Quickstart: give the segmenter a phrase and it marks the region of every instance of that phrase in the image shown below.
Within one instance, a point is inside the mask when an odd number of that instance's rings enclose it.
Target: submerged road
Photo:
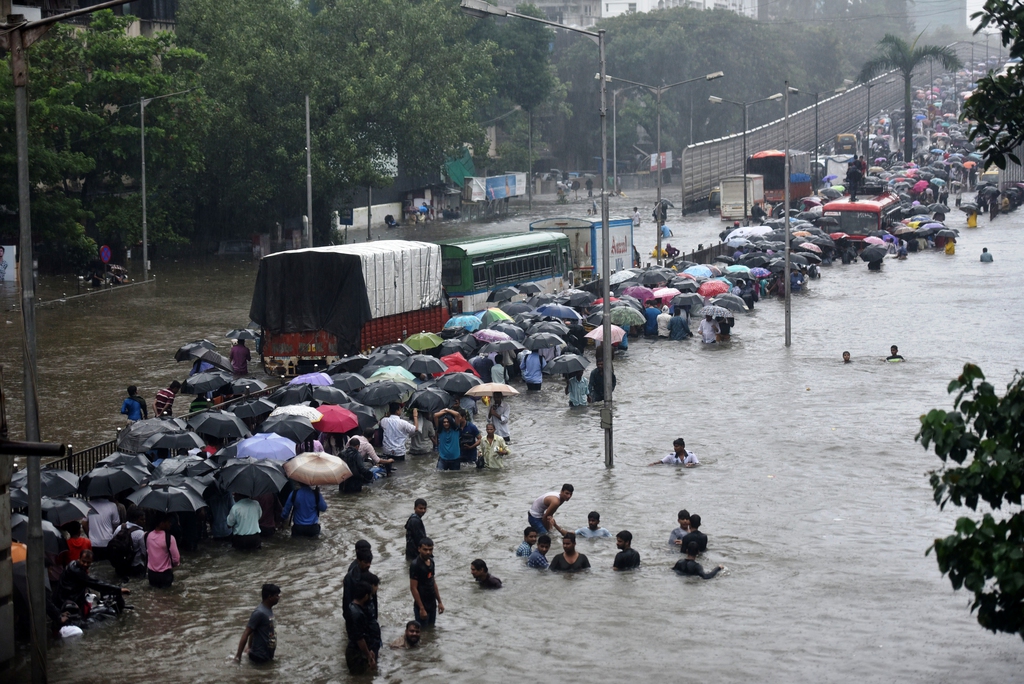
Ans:
[[[134,614],[51,650],[53,681],[166,681],[170,682],[355,681],[346,671],[340,585],[357,538],[374,545],[384,642],[396,637],[411,614],[403,526],[417,496],[429,500],[426,529],[436,543],[437,579],[447,611],[416,652],[382,651],[378,681],[634,680],[918,682],[1005,682],[1019,678],[1024,659],[1019,637],[985,633],[969,612],[969,595],[954,592],[925,552],[934,537],[950,533],[958,511],[936,509],[926,477],[941,462],[914,442],[919,415],[933,407],[952,407],[944,388],[966,361],[978,362],[996,387],[1005,387],[1024,354],[1019,324],[1024,305],[1024,212],[982,220],[977,231],[963,228],[963,214],[954,211],[950,223],[963,229],[956,257],[928,251],[870,274],[864,264],[831,267],[793,302],[793,347],[784,348],[782,303],[763,300],[751,314],[738,315],[731,345],[636,341],[616,366],[616,468],[605,470],[597,410],[568,408],[559,382],[547,382],[542,392],[511,398],[513,452],[504,471],[437,473],[430,462],[412,461],[356,498],[330,491],[320,540],[294,540],[280,534],[251,556],[211,542],[185,558],[172,589],[159,592],[133,580]],[[84,446],[107,439],[122,422],[117,412],[126,384],[138,384],[145,397],[188,370],[170,357],[186,339],[217,336],[246,322],[255,265],[212,260],[199,264],[157,263],[158,286],[39,311],[41,412],[44,438]],[[529,570],[514,556],[532,499],[566,481],[577,493],[556,517],[564,528],[585,526],[588,511],[599,510],[605,528],[631,530],[644,564],[638,572],[612,573],[613,541],[580,541],[594,568],[584,575],[561,576]],[[265,581],[284,588],[277,608],[278,660],[265,670],[229,662]],[[680,507],[701,515],[710,541],[704,565],[725,564],[729,570],[710,582],[674,576],[670,568],[679,557],[666,544]],[[0,361],[4,365],[13,435],[21,434],[19,313],[10,311],[17,294],[8,288],[2,298],[8,324],[0,326]],[[391,236],[424,239],[523,230],[529,216],[481,225],[452,224],[392,231]],[[724,224],[705,215],[671,222],[681,249],[714,242]],[[643,465],[667,453],[679,435],[703,462],[694,470]],[[498,592],[480,592],[469,574],[469,562],[482,557],[506,585]],[[586,203],[569,207],[542,206],[535,216],[581,215]],[[890,344],[898,344],[906,364],[883,364]],[[613,200],[613,216],[630,214],[635,199]],[[643,211],[650,252],[654,238],[648,197]],[[44,280],[44,299],[68,286]],[[978,263],[982,246],[994,253],[994,264]],[[853,364],[839,362],[843,350],[852,352]]]

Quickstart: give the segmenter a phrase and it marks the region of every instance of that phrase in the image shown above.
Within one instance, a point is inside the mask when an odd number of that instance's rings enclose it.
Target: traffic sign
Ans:
[[[353,208],[343,208],[339,210],[339,224],[349,226],[353,225]]]
[[[99,252],[101,261],[105,264],[109,263],[111,258],[111,251],[108,245],[102,245]]]

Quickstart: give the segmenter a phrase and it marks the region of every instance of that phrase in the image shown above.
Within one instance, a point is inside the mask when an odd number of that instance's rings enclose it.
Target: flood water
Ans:
[[[294,540],[280,534],[251,556],[211,542],[184,559],[172,590],[159,592],[133,580],[133,614],[50,650],[52,681],[250,682],[255,681],[590,681],[837,681],[1002,682],[1020,679],[1024,657],[1019,637],[989,634],[976,624],[965,592],[954,593],[926,550],[934,538],[951,532],[957,511],[936,509],[926,475],[940,461],[914,441],[919,415],[933,407],[952,407],[945,388],[966,361],[978,363],[998,387],[1005,387],[1023,355],[1019,313],[1024,309],[1024,211],[963,232],[955,258],[931,251],[868,273],[865,264],[832,267],[793,300],[793,346],[783,347],[783,304],[765,301],[738,318],[731,345],[636,341],[616,364],[615,469],[605,469],[597,409],[569,409],[560,382],[545,382],[543,391],[511,398],[513,453],[504,471],[437,473],[430,462],[413,461],[354,498],[330,491],[320,540]],[[111,438],[125,386],[136,383],[146,398],[188,369],[171,358],[179,343],[205,336],[227,347],[224,331],[246,324],[255,264],[211,259],[200,263],[155,263],[158,284],[39,310],[40,408],[44,439],[85,446]],[[375,548],[373,571],[381,576],[380,618],[385,644],[399,635],[411,614],[403,525],[417,496],[429,500],[426,529],[435,542],[438,583],[447,611],[415,652],[382,651],[377,675],[352,679],[345,668],[340,586],[356,539],[369,539]],[[556,516],[564,528],[585,526],[588,511],[600,511],[603,527],[630,530],[644,563],[638,572],[613,573],[614,541],[580,542],[594,569],[576,577],[530,571],[514,556],[532,499],[564,482],[575,484],[575,495]],[[277,661],[265,669],[230,660],[263,581],[280,584]],[[711,582],[677,577],[670,569],[679,556],[665,545],[680,507],[701,515],[710,541],[703,565],[729,568]],[[0,339],[13,436],[21,436],[19,312],[10,310],[16,294],[6,291]],[[395,230],[388,236],[428,239],[525,229],[526,213],[504,222]],[[671,222],[680,249],[714,242],[723,224],[704,215]],[[678,435],[702,458],[699,468],[645,467],[668,452]],[[479,556],[505,584],[501,591],[483,593],[470,578],[469,562]],[[553,208],[548,202],[533,215],[582,215],[587,204]],[[72,293],[74,282],[43,281],[41,297]],[[899,345],[905,364],[882,363],[891,344]],[[633,198],[613,201],[612,215],[630,215]],[[994,264],[978,263],[982,246],[994,253]],[[953,212],[951,224],[963,228],[963,213]],[[839,361],[844,349],[854,356],[850,366]]]

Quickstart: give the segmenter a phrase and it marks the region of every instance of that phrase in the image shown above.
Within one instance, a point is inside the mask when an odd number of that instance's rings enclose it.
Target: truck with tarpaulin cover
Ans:
[[[560,232],[569,238],[571,261],[570,266],[574,274],[574,282],[578,284],[601,276],[602,260],[602,221],[598,219],[564,218],[550,218],[532,222],[529,227],[531,231],[547,231]],[[631,218],[609,218],[610,249],[610,267],[613,272],[632,267],[633,261],[633,224]]]
[[[261,258],[250,310],[250,318],[262,328],[261,359],[267,373],[286,377],[322,369],[340,358],[388,343],[399,342],[414,333],[440,330],[449,317],[441,284],[441,247],[436,244],[414,241],[386,240],[359,244],[292,250],[275,253]]]

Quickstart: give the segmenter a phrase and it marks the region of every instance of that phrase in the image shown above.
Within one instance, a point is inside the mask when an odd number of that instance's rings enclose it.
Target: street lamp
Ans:
[[[718,104],[727,103],[739,106],[743,111],[743,121],[742,154],[744,200],[743,209],[743,226],[748,225],[747,157],[747,142],[748,112],[749,106],[757,103],[769,101],[778,101],[784,97],[782,93],[776,93],[769,97],[749,102],[739,102],[715,96],[709,96],[708,101],[713,104]]]
[[[603,377],[604,401],[601,413],[601,425],[604,431],[605,465],[609,468],[614,466],[612,401],[613,379],[611,337],[610,276],[610,239],[608,219],[607,168],[607,131],[606,112],[607,82],[605,70],[605,29],[599,29],[596,33],[580,28],[568,26],[497,7],[482,0],[461,0],[460,9],[466,14],[479,18],[511,16],[582,34],[594,41],[599,49],[600,111],[602,152],[601,157],[602,255],[602,293],[603,299],[602,316],[604,372]]]
[[[789,95],[800,93],[797,89],[788,86],[788,80],[785,85],[784,133],[785,141],[784,174],[784,201],[783,205],[784,213],[785,247],[785,269],[784,273],[785,283],[785,346],[789,347],[791,343],[791,259],[790,204],[790,139],[789,116]]]
[[[143,267],[143,282],[148,281],[149,264],[148,255],[147,208],[146,163],[145,140],[145,108],[150,102],[190,92],[196,88],[191,88],[182,91],[140,100],[140,129],[141,141],[140,145],[141,157],[141,184],[142,206],[142,235],[143,251],[142,255]]]
[[[869,158],[870,154],[870,130],[871,108],[870,103],[871,89],[879,85],[887,85],[895,82],[895,78],[891,78],[883,82],[865,83],[864,86],[867,90],[867,108],[866,129],[863,147],[865,160]],[[929,85],[929,93],[930,95],[931,85]]]
[[[605,76],[608,81],[617,81],[630,84],[635,87],[645,88],[657,96],[657,137],[656,142],[657,166],[657,184],[656,223],[657,236],[656,241],[656,260],[658,264],[662,265],[662,236],[663,214],[661,210],[662,192],[662,157],[660,136],[661,130],[661,99],[662,93],[674,87],[702,80],[711,81],[724,77],[724,72],[718,71],[706,75],[666,85],[653,86],[617,77]],[[601,78],[601,74],[596,74],[594,78]]]

